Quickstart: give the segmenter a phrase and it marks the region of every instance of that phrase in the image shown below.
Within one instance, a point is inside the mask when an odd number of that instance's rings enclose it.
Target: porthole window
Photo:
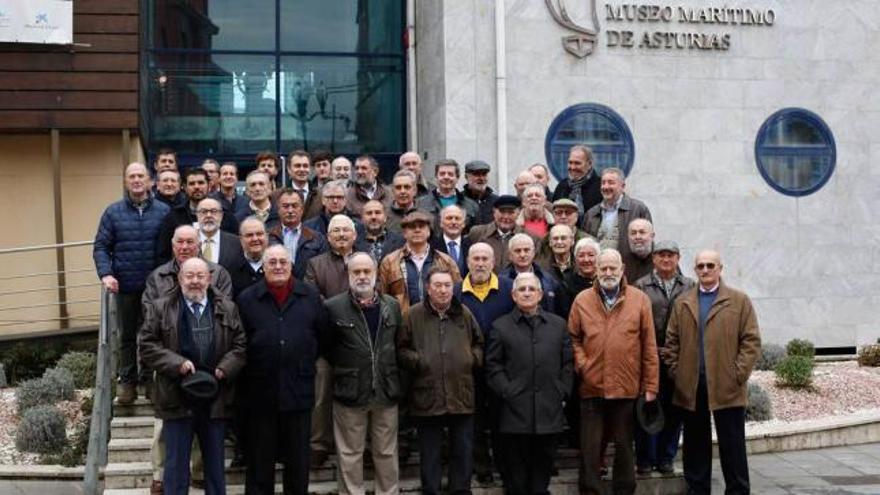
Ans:
[[[617,167],[629,175],[634,160],[635,150],[631,131],[621,116],[611,109],[603,105],[592,103],[583,103],[566,108],[551,123],[545,139],[545,156],[550,169],[558,181],[568,177],[567,166],[569,150],[573,145],[584,144],[590,147],[594,154],[594,169],[598,171],[608,167]]]
[[[819,116],[807,110],[796,108],[787,108],[776,112],[765,121],[758,132],[755,145],[755,155],[757,166],[762,176],[771,187],[780,193],[791,196],[805,196],[818,190],[827,182],[833,173],[836,159],[836,148],[833,136],[829,128]]]

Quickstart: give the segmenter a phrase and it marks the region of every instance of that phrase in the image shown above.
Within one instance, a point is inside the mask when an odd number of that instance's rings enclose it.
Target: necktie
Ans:
[[[213,239],[206,239],[203,243],[202,250],[202,258],[209,261],[212,261],[213,255],[212,247]]]
[[[305,202],[307,197],[307,193],[306,190],[302,189],[296,189],[300,194],[302,196],[303,202]]]
[[[448,243],[449,253],[453,258],[457,263],[459,259],[458,247],[457,249],[457,243],[454,241],[449,241]]]
[[[200,318],[201,314],[201,303],[195,302],[196,303],[192,303],[192,310],[196,320],[197,322]]]

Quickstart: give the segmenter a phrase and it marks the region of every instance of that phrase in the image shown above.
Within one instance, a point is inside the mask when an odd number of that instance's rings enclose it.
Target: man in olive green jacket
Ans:
[[[369,432],[375,476],[375,494],[381,495],[398,493],[398,480],[399,476],[397,450],[398,412],[397,405],[401,390],[396,355],[396,340],[401,321],[399,305],[395,298],[378,293],[376,289],[377,266],[375,261],[368,253],[356,252],[346,262],[350,290],[326,301],[329,325],[327,333],[327,356],[333,369],[333,424],[337,455],[339,492],[345,494],[364,494],[363,456],[367,434]]]
[[[421,483],[422,492],[427,495],[439,494],[442,474],[440,453],[442,449],[443,429],[449,428],[449,493],[469,493],[473,467],[474,399],[474,370],[483,365],[483,339],[479,326],[471,312],[453,296],[453,284],[457,269],[435,265],[429,270],[426,280],[426,300],[411,307],[406,317],[398,339],[398,357],[402,366],[412,372],[410,414],[415,417],[419,436]]]
[[[689,494],[709,494],[711,486],[712,444],[710,425],[710,413],[714,419],[727,494],[746,494],[750,491],[744,432],[745,410],[747,403],[747,381],[760,351],[760,337],[756,315],[747,295],[722,283],[721,276],[722,265],[720,255],[713,251],[701,251],[695,259],[695,271],[699,280],[698,286],[689,290],[677,299],[668,323],[664,358],[675,381],[673,404],[684,409],[683,465]]]

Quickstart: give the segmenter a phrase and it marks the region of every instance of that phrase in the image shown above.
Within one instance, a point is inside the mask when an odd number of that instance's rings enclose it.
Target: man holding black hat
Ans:
[[[158,372],[154,401],[156,416],[164,420],[166,455],[163,489],[166,494],[187,494],[189,489],[189,466],[193,434],[198,436],[204,462],[206,494],[225,494],[224,461],[224,443],[225,421],[232,416],[232,381],[246,362],[246,339],[236,306],[228,297],[211,287],[211,276],[207,263],[199,258],[191,258],[182,263],[178,276],[179,287],[150,304],[144,305],[145,319],[138,336],[139,352],[146,366]]]
[[[517,225],[516,221],[521,207],[521,201],[517,196],[509,195],[502,195],[497,198],[493,206],[493,222],[475,226],[470,230],[468,237],[472,245],[479,242],[484,242],[493,248],[495,265],[493,271],[498,274],[508,259],[507,251],[508,247],[508,242],[513,235],[523,232],[523,228]]]
[[[653,266],[652,272],[637,280],[634,285],[645,293],[651,301],[657,347],[659,352],[663,353],[668,318],[675,300],[683,293],[694,286],[694,281],[682,274],[679,269],[680,250],[675,241],[660,241],[654,243],[652,256]],[[670,474],[674,471],[673,460],[676,456],[681,432],[681,417],[673,412],[672,401],[674,382],[668,377],[668,367],[660,360],[660,385],[658,398],[665,414],[665,425],[657,435],[648,435],[641,427],[635,430],[637,473],[646,474],[654,468],[663,474]]]
[[[492,211],[494,203],[498,196],[488,185],[488,175],[490,171],[490,166],[485,162],[481,160],[473,160],[465,164],[465,173],[466,183],[462,191],[464,195],[472,200],[477,204],[478,208],[476,216],[474,220],[474,225],[478,225],[491,222],[493,220]]]

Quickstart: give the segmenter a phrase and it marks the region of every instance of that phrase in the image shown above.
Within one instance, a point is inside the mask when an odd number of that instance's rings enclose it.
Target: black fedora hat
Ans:
[[[662,407],[657,399],[650,402],[646,402],[645,397],[640,395],[636,403],[636,417],[639,424],[644,431],[650,435],[654,435],[658,433],[663,429],[664,423],[664,415]]]
[[[213,400],[217,395],[219,391],[219,385],[214,376],[210,373],[202,370],[199,370],[187,376],[181,382],[181,389],[186,400],[193,402],[202,403]]]

